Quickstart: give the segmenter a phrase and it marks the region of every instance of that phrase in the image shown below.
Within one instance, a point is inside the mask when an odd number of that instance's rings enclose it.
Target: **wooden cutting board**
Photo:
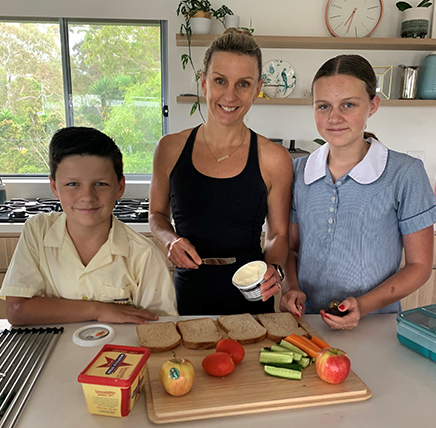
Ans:
[[[215,350],[190,350],[181,345],[174,350],[178,356],[189,359],[194,366],[196,375],[192,390],[187,395],[180,397],[173,397],[166,393],[159,380],[159,373],[162,363],[172,357],[172,351],[163,353],[152,354],[148,362],[145,383],[146,400],[149,419],[154,423],[165,423],[271,411],[365,400],[371,397],[371,391],[359,377],[352,371],[343,383],[336,385],[326,383],[317,376],[314,363],[302,371],[302,380],[298,381],[273,377],[264,373],[263,367],[259,362],[259,350],[274,343],[268,339],[261,342],[244,346],[246,354],[244,360],[236,366],[234,372],[224,378],[218,378],[208,375],[203,369],[201,364],[204,357]],[[312,336],[321,336],[305,321],[299,318],[298,323]]]

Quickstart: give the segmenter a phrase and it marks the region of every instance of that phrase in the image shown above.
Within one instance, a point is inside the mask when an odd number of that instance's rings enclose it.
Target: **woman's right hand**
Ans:
[[[186,239],[181,237],[172,241],[169,246],[168,251],[168,258],[175,266],[179,268],[194,269],[198,269],[199,265],[201,265],[202,261],[196,251],[194,246]]]
[[[304,314],[305,310],[306,294],[298,290],[294,290],[292,289],[283,294],[280,303],[280,310],[289,312],[298,317],[300,317]]]

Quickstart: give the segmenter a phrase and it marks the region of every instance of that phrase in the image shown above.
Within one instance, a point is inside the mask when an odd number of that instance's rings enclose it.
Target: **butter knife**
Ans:
[[[211,265],[223,265],[232,264],[236,262],[236,258],[234,257],[231,257],[227,258],[203,258],[202,260],[202,264]]]

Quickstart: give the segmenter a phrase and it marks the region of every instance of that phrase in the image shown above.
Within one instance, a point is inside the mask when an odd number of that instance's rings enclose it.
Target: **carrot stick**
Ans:
[[[295,346],[296,346],[305,352],[312,358],[316,358],[316,357],[318,353],[321,349],[316,345],[308,339],[301,336],[295,334],[292,334],[284,339]]]
[[[312,342],[316,344],[316,345],[322,349],[325,348],[330,348],[330,345],[321,339],[315,336],[314,335],[311,339]]]

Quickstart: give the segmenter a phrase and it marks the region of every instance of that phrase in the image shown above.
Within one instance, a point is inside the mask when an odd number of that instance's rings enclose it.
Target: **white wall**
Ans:
[[[196,125],[200,120],[199,115],[189,116],[190,105],[176,103],[176,95],[194,91],[194,80],[190,71],[183,71],[180,62],[180,57],[186,48],[175,47],[175,36],[182,21],[175,13],[179,0],[36,0],[2,1],[0,15],[7,16],[69,17],[140,19],[166,19],[169,23],[170,113],[170,132]],[[241,26],[253,26],[256,35],[329,36],[324,20],[324,13],[327,0],[277,0],[268,2],[255,0],[221,0],[241,17]],[[395,150],[406,152],[410,150],[424,151],[426,169],[432,180],[436,175],[436,153],[432,146],[436,143],[436,107],[394,107],[382,106],[369,123],[368,130],[374,132],[386,145]],[[311,151],[318,146],[311,141],[317,137],[310,106],[274,106],[254,105],[247,117],[247,124],[258,132],[266,136],[284,138],[287,145],[291,138],[296,140],[297,146]],[[305,90],[309,88],[314,73],[325,60],[343,52],[328,50],[288,50],[264,49],[264,62],[277,58],[287,61],[294,67],[297,77],[297,87],[291,96],[302,97]],[[397,64],[418,65],[422,63],[426,53],[407,51],[358,51],[375,66],[394,65],[393,98],[398,97],[400,72]],[[381,24],[372,37],[399,37],[401,14],[395,7],[396,0],[384,0],[385,10]],[[204,48],[194,48],[195,61],[200,67]],[[222,25],[215,20],[211,33],[222,33]],[[218,7],[222,4],[220,0],[211,0],[213,6]]]

